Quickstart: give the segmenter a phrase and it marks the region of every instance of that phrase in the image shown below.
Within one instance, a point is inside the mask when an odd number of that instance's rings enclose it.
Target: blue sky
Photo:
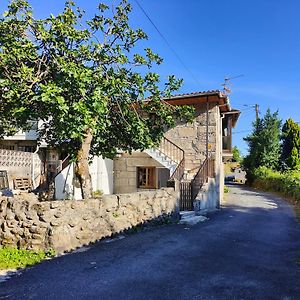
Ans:
[[[284,120],[291,117],[296,121],[300,122],[298,91],[300,86],[300,20],[299,16],[300,2],[296,0],[254,0],[250,1],[230,0],[212,0],[208,1],[200,0],[139,0],[140,3],[190,71],[186,70],[178,60],[137,5],[134,0],[130,0],[133,6],[133,11],[130,18],[131,25],[144,29],[149,37],[149,41],[144,45],[150,47],[164,58],[164,63],[157,71],[164,80],[169,73],[184,79],[184,85],[180,92],[191,92],[214,89],[221,89],[225,77],[232,77],[243,74],[244,76],[232,80],[230,98],[232,107],[242,110],[242,114],[234,132],[233,142],[246,154],[246,146],[242,139],[251,129],[251,123],[255,117],[254,104],[259,104],[262,115],[268,107],[273,111],[279,110],[280,117]],[[45,1],[31,0],[36,17],[44,17],[51,13],[58,13],[64,5],[64,0]],[[79,0],[75,2],[92,15],[99,1],[93,0],[86,1]],[[0,4],[0,12],[4,11],[8,2],[2,0]],[[108,3],[119,1],[104,1]],[[190,73],[194,74],[196,81]]]

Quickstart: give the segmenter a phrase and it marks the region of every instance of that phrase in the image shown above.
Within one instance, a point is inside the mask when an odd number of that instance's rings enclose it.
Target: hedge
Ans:
[[[283,195],[289,197],[293,198],[298,203],[300,203],[300,171],[291,171],[282,173],[269,169],[265,167],[260,167],[255,170],[253,174],[254,176],[254,180],[252,184],[255,187],[265,189],[263,190],[278,192]]]

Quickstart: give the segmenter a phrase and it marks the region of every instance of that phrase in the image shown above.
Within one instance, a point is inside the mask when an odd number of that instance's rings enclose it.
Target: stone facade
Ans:
[[[0,244],[2,245],[30,249],[43,249],[41,250],[53,249],[58,253],[71,250],[131,228],[137,225],[159,219],[163,220],[178,217],[178,193],[172,188],[167,188],[149,192],[142,192],[130,194],[108,195],[104,196],[100,199],[94,199],[78,201],[53,201],[39,202],[35,199],[24,200],[15,198],[0,197]]]
[[[195,104],[195,116],[192,123],[179,123],[173,128],[167,131],[164,136],[176,145],[183,149],[185,153],[185,169],[187,173],[188,179],[192,179],[204,161],[207,155],[207,143],[208,145],[208,153],[209,157],[215,159],[215,170],[219,170],[222,159],[221,120],[219,106],[215,103],[208,103],[208,113],[207,113],[207,103]],[[121,157],[114,159],[114,193],[120,193],[137,192],[137,167],[143,166],[148,167],[165,168],[158,162],[147,154],[139,152],[134,152],[131,154],[122,153]],[[161,187],[157,181],[157,188]]]
[[[206,157],[206,144],[208,143],[208,148],[210,157],[215,157],[217,146],[217,139],[218,131],[217,124],[220,123],[219,116],[219,109],[216,103],[209,103],[208,119],[208,142],[207,140],[207,122],[206,104],[198,104],[195,108],[195,117],[192,123],[182,123],[164,133],[166,137],[185,151],[185,168],[188,170],[192,170],[196,168],[199,168]]]
[[[125,153],[120,157],[114,159],[114,193],[132,193],[137,191],[137,167],[149,167],[164,168],[161,164],[149,156],[145,153],[141,152],[134,152],[131,154],[127,154]],[[158,176],[156,176],[156,189],[161,187],[158,181]]]

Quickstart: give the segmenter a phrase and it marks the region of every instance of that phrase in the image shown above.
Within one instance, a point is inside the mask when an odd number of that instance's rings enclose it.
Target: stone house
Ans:
[[[160,145],[155,149],[150,149],[143,152],[123,153],[114,159],[114,193],[130,193],[142,190],[148,190],[161,188],[170,184],[170,179],[179,181],[181,196],[181,210],[188,210],[205,211],[218,208],[223,197],[224,181],[223,161],[232,155],[232,130],[238,119],[240,111],[231,108],[228,96],[219,90],[178,95],[164,100],[171,105],[192,105],[195,109],[195,116],[192,123],[178,123],[176,127],[166,131]]]

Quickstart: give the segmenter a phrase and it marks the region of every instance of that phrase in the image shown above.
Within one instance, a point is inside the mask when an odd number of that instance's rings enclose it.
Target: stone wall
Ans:
[[[24,200],[16,198],[0,198],[0,244],[3,245],[28,249],[43,249],[41,250],[53,249],[58,253],[71,250],[102,238],[107,237],[148,221],[178,217],[178,195],[172,187],[150,192],[142,192],[131,194],[107,195],[102,197],[102,199],[53,201],[39,202],[34,199],[28,200]]]
[[[137,191],[137,167],[153,167],[160,168],[164,167],[161,164],[145,153],[141,152],[134,152],[130,154],[123,153],[122,156],[114,159],[114,193],[131,193]]]

